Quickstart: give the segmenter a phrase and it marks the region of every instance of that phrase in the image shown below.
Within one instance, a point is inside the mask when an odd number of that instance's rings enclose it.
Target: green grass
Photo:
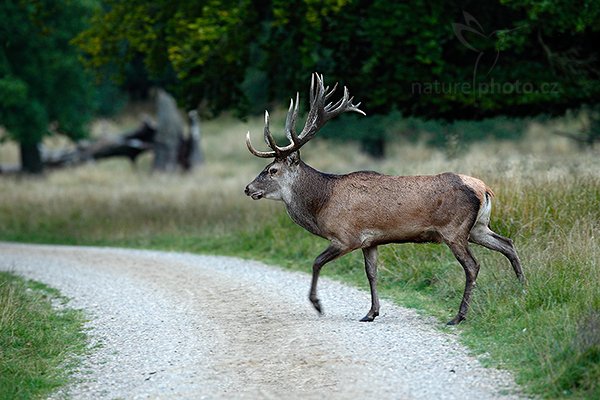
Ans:
[[[43,398],[67,382],[71,369],[75,364],[75,356],[84,352],[86,343],[86,337],[83,328],[84,319],[82,313],[65,307],[66,299],[55,290],[37,282],[28,281],[6,272],[0,272],[0,399],[22,399]],[[60,303],[58,307],[53,305]]]
[[[594,152],[580,153],[562,138],[547,138],[546,127],[532,124],[521,142],[486,142],[473,145],[465,153],[448,160],[443,150],[432,150],[419,143],[394,143],[385,161],[375,162],[358,153],[352,143],[331,145],[317,139],[302,152],[306,162],[330,173],[368,168],[394,174],[435,173],[450,170],[481,177],[497,192],[492,213],[492,229],[514,240],[529,284],[524,289],[518,282],[507,260],[499,254],[473,245],[474,251],[482,266],[468,320],[456,328],[464,342],[488,364],[509,369],[527,392],[546,398],[600,398],[600,157]],[[261,260],[287,268],[309,272],[313,260],[328,244],[291,223],[280,203],[250,200],[242,194],[243,188],[267,163],[249,155],[244,147],[243,135],[248,129],[258,135],[262,129],[260,119],[243,124],[230,119],[204,123],[207,165],[190,176],[168,176],[147,174],[148,159],[144,159],[136,172],[123,161],[110,161],[52,173],[42,180],[0,180],[0,239],[27,242],[118,246],[232,255]],[[439,318],[441,328],[457,311],[464,286],[464,272],[445,245],[387,245],[381,248],[379,283],[381,295]],[[325,266],[323,274],[366,289],[367,285],[360,252],[355,252]],[[282,115],[274,114],[272,126],[282,125]],[[368,310],[356,309],[356,319]]]

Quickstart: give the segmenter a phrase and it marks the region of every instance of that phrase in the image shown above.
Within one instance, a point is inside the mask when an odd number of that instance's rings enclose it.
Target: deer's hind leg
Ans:
[[[477,224],[473,228],[470,233],[469,241],[483,246],[489,249],[500,252],[502,254],[509,260],[518,279],[523,283],[526,281],[522,270],[521,263],[513,243],[511,239],[502,236],[492,231],[488,226],[481,224]]]

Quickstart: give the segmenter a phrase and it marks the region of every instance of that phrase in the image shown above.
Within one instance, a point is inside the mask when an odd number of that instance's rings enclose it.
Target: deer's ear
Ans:
[[[296,151],[287,156],[287,161],[289,166],[297,165],[300,161],[300,156],[299,151]]]

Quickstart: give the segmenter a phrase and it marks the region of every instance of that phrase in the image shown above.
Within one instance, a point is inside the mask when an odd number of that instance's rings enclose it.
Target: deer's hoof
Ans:
[[[374,321],[375,317],[376,317],[380,314],[376,313],[370,313],[361,319],[360,318],[360,322],[370,322]]]
[[[320,303],[320,301],[316,298],[311,298],[310,300],[313,306],[316,310],[318,313],[322,315],[323,313]]]
[[[447,325],[451,326],[456,325],[465,320],[465,317],[458,315],[457,316],[447,323]]]

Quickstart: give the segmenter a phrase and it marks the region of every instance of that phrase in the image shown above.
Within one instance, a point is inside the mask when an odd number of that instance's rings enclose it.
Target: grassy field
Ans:
[[[35,282],[25,280],[5,272],[0,272],[0,399],[20,399],[43,398],[68,381],[68,373],[75,364],[73,355],[82,353],[86,346],[86,338],[83,332],[83,313],[67,308],[57,308],[56,303],[64,304],[66,300],[57,291]]]
[[[474,144],[450,157],[444,149],[434,150],[422,144],[393,142],[384,161],[375,161],[359,153],[357,145],[314,140],[302,151],[305,161],[322,171],[342,173],[365,168],[391,174],[425,174],[453,171],[481,177],[497,194],[492,215],[492,229],[514,240],[529,282],[524,292],[505,257],[474,245],[474,251],[482,266],[468,321],[456,329],[464,340],[486,363],[511,370],[527,391],[549,398],[600,398],[600,176],[600,153],[591,151],[578,151],[567,139],[551,136],[548,125],[531,123],[519,142],[488,141]],[[135,170],[126,161],[114,160],[51,173],[42,179],[0,179],[0,240],[32,242],[123,246],[242,256],[308,272],[313,260],[328,244],[295,226],[286,215],[282,203],[249,200],[242,189],[267,164],[246,151],[243,136],[250,129],[257,143],[263,127],[259,118],[243,123],[233,119],[222,118],[202,124],[207,165],[192,174],[168,176],[149,174],[149,157],[143,158]],[[456,312],[464,285],[464,272],[444,245],[409,245],[383,246],[380,258],[381,295],[440,318],[440,328]],[[354,253],[325,266],[323,274],[367,288],[361,254]],[[0,162],[10,162],[15,149],[0,147]],[[283,126],[284,114],[274,113],[270,127]],[[357,304],[356,317],[361,317],[369,307]]]

